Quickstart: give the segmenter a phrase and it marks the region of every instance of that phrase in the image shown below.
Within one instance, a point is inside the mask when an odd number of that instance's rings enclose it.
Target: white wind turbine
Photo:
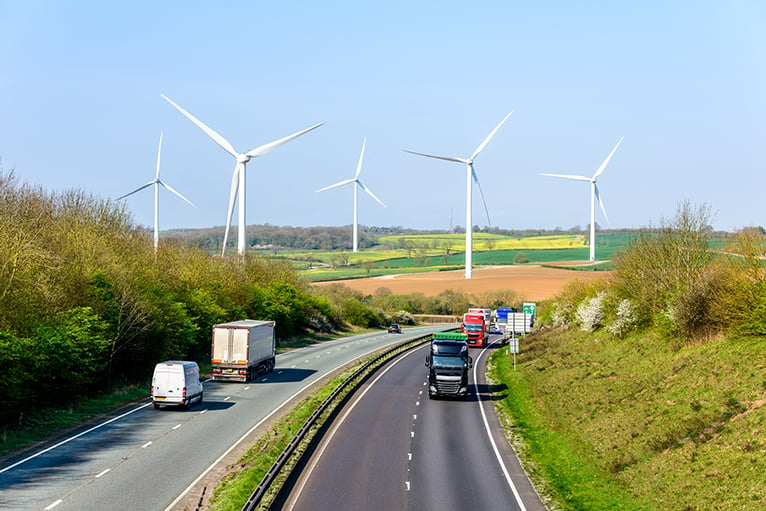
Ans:
[[[222,148],[236,159],[235,169],[233,173],[222,253],[224,255],[229,233],[235,201],[239,200],[238,221],[238,254],[244,257],[246,249],[246,238],[245,234],[246,226],[246,165],[252,158],[263,155],[280,146],[322,125],[323,122],[288,136],[263,145],[244,153],[238,153],[229,142],[216,132],[196,118],[163,94],[160,95],[168,102],[196,125]]]
[[[600,174],[604,171],[610,160],[623,140],[622,136],[613,149],[596,171],[593,176],[589,178],[584,176],[541,173],[541,175],[581,181],[590,182],[591,186],[590,217],[590,261],[595,262],[595,203],[597,199],[608,225],[609,220],[598,190],[597,184],[597,180]]]
[[[115,199],[120,200],[129,196],[150,186],[154,185],[154,250],[157,251],[159,239],[159,186],[163,187],[196,208],[192,202],[160,179],[160,158],[163,134],[161,132],[160,136],[157,157],[156,171],[155,178],[147,183],[136,189]]]
[[[339,187],[348,184],[354,184],[354,199],[353,222],[353,252],[358,252],[358,188],[360,187],[375,200],[384,207],[388,207],[377,197],[359,180],[366,143],[366,139],[365,137],[356,171],[355,177],[351,179],[347,179],[326,187],[316,190],[316,192],[321,192],[333,188]]]
[[[470,279],[472,275],[472,181],[475,182],[480,193],[487,217],[490,224],[488,209],[477,176],[473,167],[474,160],[508,118],[513,114],[512,110],[492,131],[477,148],[469,158],[464,158],[440,156],[406,150],[405,151],[413,154],[466,164],[466,235],[465,278]]]

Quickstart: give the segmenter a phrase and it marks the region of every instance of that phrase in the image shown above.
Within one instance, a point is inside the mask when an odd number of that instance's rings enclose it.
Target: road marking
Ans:
[[[175,430],[181,427],[182,425],[183,424],[178,424],[171,429],[174,430]]]
[[[410,491],[410,482],[408,481],[405,482],[406,487],[406,491]]]
[[[146,443],[141,446],[141,448],[145,448],[144,449],[150,446],[154,442],[150,441]]]
[[[276,373],[279,375],[283,374],[283,371],[281,370]]]
[[[230,397],[232,396],[226,396],[228,397],[224,398],[224,401],[226,401],[232,398]]]
[[[260,381],[263,382],[267,382],[268,380],[268,378],[264,378]]]
[[[504,475],[510,487],[519,507],[520,511],[526,511],[526,509],[523,502],[504,462],[500,454],[489,427],[486,413],[484,409],[484,400],[478,390],[477,370],[473,372],[475,392],[478,398],[478,402],[487,435],[494,451],[496,458],[502,469]],[[483,355],[487,352],[488,345],[480,353],[476,358],[476,364],[480,360]],[[494,344],[498,341],[494,341],[490,345]]]
[[[411,431],[411,438],[414,438],[415,434],[415,432],[413,431]]]
[[[95,478],[99,478],[109,472],[111,470],[108,468],[104,470],[97,475],[96,474]]]
[[[209,409],[204,409],[202,410],[198,413],[202,414],[206,413],[208,410]]]
[[[249,389],[250,387],[251,386],[247,386],[243,388],[243,391],[245,391]]]
[[[49,511],[57,506],[63,502],[63,500],[59,499],[48,506],[44,508],[44,511]]]
[[[38,452],[0,470],[0,474],[16,467],[32,459],[59,447],[84,435],[129,415],[146,407],[151,405],[153,403],[149,402],[125,413],[104,422],[78,434],[64,440],[52,446]],[[53,503],[57,505],[61,502]]]
[[[408,453],[408,461],[411,461],[412,459],[412,453]]]
[[[414,421],[417,420],[417,414],[413,414],[413,419]]]

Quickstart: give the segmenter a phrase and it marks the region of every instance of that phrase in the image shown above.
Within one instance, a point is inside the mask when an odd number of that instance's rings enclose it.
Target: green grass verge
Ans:
[[[148,385],[131,385],[120,387],[96,397],[78,400],[64,408],[40,408],[24,416],[24,426],[20,428],[16,426],[8,426],[0,429],[0,454],[5,454],[11,451],[39,441],[96,415],[108,412],[136,400],[149,397],[149,389]]]
[[[518,371],[514,372],[506,354],[492,357],[492,378],[508,386],[510,394],[498,404],[500,411],[509,415],[514,432],[524,439],[527,454],[548,492],[562,509],[743,510],[766,510],[766,354],[762,340],[718,340],[689,347],[651,332],[619,340],[604,333],[550,330],[521,340]]]

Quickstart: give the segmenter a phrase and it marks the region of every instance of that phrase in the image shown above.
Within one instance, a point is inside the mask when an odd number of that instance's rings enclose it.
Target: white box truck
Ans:
[[[275,363],[276,346],[274,321],[242,320],[214,325],[212,333],[212,353],[211,357],[213,376],[213,380],[240,381],[247,381],[259,374],[264,374],[273,370]]]
[[[171,360],[159,363],[155,367],[152,379],[151,399],[155,409],[165,406],[176,406],[182,408],[187,408],[191,405],[201,403],[203,399],[203,386],[200,380],[198,363],[189,361]]]

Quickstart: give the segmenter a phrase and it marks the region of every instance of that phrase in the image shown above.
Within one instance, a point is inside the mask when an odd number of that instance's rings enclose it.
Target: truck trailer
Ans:
[[[483,314],[473,313],[465,313],[461,325],[461,332],[466,334],[469,346],[474,346],[483,347],[488,339],[489,334],[488,329],[488,325],[485,320]]]
[[[425,365],[429,368],[428,386],[430,399],[437,397],[452,397],[466,399],[468,391],[468,372],[472,367],[472,359],[468,354],[468,347],[466,335],[461,333],[434,333]]]
[[[212,333],[212,353],[211,357],[213,376],[213,380],[232,381],[247,381],[258,375],[270,372],[275,366],[276,343],[274,330],[275,326],[275,321],[242,320],[214,325]]]

